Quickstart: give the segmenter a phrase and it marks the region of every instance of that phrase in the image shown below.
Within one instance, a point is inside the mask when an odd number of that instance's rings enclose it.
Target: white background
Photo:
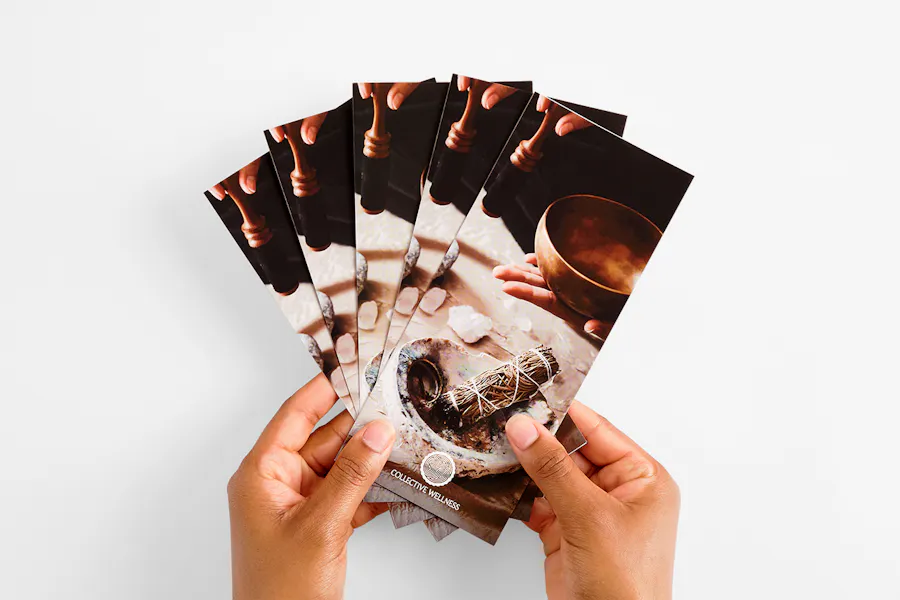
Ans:
[[[545,3],[502,7],[488,2],[333,3],[159,0],[140,2],[4,2],[0,10],[2,193],[0,355],[0,598],[225,598],[230,594],[226,480],[282,400],[311,377],[315,367],[200,192],[265,150],[261,129],[327,108],[348,97],[351,80],[410,80],[461,72],[491,79],[533,78],[538,92],[629,114],[626,138],[697,176],[638,288],[579,396],[652,451],[673,473],[684,492],[675,586],[679,598],[895,598],[900,595],[898,389],[898,124],[896,16],[872,3],[790,2]],[[386,516],[353,535],[349,551],[348,598],[542,598],[542,551],[535,535],[513,522],[494,548],[460,532],[437,545],[420,525],[395,532]]]

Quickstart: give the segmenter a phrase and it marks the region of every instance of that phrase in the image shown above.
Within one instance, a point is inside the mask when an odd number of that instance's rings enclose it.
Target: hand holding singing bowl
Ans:
[[[515,297],[526,300],[577,326],[582,325],[585,331],[605,339],[607,333],[624,305],[662,234],[654,224],[638,212],[617,202],[590,195],[573,195],[556,200],[547,208],[538,225],[535,237],[535,253],[526,255],[526,265],[506,265],[495,268],[494,276],[504,281],[502,291]]]

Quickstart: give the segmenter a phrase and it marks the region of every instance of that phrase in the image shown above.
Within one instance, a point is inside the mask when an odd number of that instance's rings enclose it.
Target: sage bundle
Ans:
[[[439,413],[444,423],[459,428],[466,428],[492,415],[497,411],[531,398],[541,386],[550,381],[559,371],[559,365],[550,348],[542,345],[515,356],[512,360],[497,367],[485,371],[463,383],[453,386],[443,391],[428,403],[428,407],[435,413]]]

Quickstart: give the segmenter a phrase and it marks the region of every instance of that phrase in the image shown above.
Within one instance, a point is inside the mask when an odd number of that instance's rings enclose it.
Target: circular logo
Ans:
[[[455,464],[452,458],[446,452],[434,451],[427,455],[423,460],[420,466],[420,472],[425,482],[434,487],[440,487],[449,483],[453,478],[455,474]]]

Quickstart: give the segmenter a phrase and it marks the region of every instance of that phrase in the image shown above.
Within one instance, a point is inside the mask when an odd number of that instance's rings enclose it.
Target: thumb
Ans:
[[[525,470],[543,492],[563,527],[571,526],[578,527],[583,526],[586,513],[594,511],[599,490],[578,467],[557,439],[543,426],[524,414],[516,414],[506,422],[506,433],[516,455]]]
[[[334,463],[314,497],[334,516],[349,523],[353,517],[364,496],[379,474],[392,450],[395,434],[392,424],[386,420],[376,420],[369,423],[352,437]]]

